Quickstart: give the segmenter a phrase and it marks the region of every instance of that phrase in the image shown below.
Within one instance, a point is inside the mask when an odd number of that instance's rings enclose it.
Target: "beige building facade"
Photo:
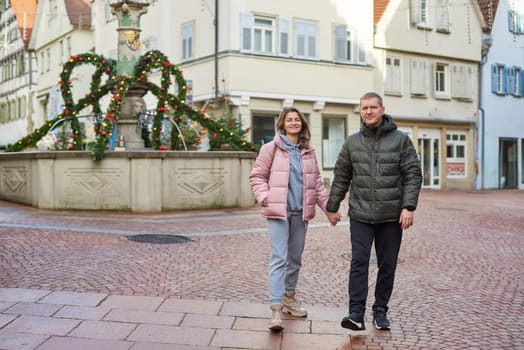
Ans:
[[[307,2],[297,0],[283,1],[243,1],[239,0],[169,1],[158,0],[151,2],[141,20],[141,50],[158,49],[168,56],[171,62],[178,65],[192,88],[190,103],[198,107],[207,106],[206,112],[220,116],[227,109],[238,119],[243,128],[249,128],[248,137],[254,142],[260,144],[271,139],[275,133],[274,122],[283,107],[292,106],[299,108],[308,118],[312,132],[312,144],[316,149],[326,183],[330,181],[335,160],[346,136],[359,128],[358,104],[361,94],[373,90],[373,48],[372,3],[366,4],[356,0],[319,1]],[[107,1],[98,0],[93,2],[93,24],[96,53],[116,58],[116,18],[112,15]],[[149,110],[155,107],[156,100],[148,94],[145,98]]]

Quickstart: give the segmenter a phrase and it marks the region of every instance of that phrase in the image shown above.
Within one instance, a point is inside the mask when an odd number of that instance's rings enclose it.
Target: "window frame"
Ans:
[[[322,117],[322,170],[330,170],[334,169],[335,163],[338,157],[338,154],[341,148],[344,143],[347,136],[347,118],[344,116],[327,115]],[[333,137],[330,137],[329,132],[330,128],[331,129],[328,122],[332,120],[343,123],[341,128],[340,125],[338,125],[331,127],[336,130],[343,129],[342,138],[338,138],[338,144],[328,146],[328,142],[333,141]],[[326,152],[328,152],[330,147],[333,157],[326,156]],[[325,164],[331,158],[333,164]],[[328,128],[328,133],[326,136],[326,128]]]
[[[186,61],[194,58],[194,22],[193,21],[182,24],[181,27],[181,61]]]
[[[468,136],[467,132],[463,131],[453,130],[448,130],[446,134],[446,165],[448,169],[451,166],[448,164],[463,164],[464,169],[463,174],[449,174],[446,168],[446,178],[463,178],[467,177],[468,173],[467,159],[468,149]],[[463,147],[463,156],[461,157],[456,156],[457,154],[457,150],[459,147]],[[451,146],[453,150],[453,156],[449,157],[448,151]],[[453,139],[454,136],[458,136],[456,140]],[[463,136],[463,139],[460,138]]]
[[[257,53],[274,55],[276,49],[275,44],[276,41],[275,34],[277,30],[276,25],[276,19],[272,17],[266,16],[254,15],[253,22],[253,31],[252,35],[253,43],[253,52]],[[257,32],[260,32],[260,47],[257,47]],[[267,21],[271,22],[270,25],[263,25],[262,21]],[[269,36],[270,40],[266,37],[269,32]],[[272,46],[268,50],[267,46]],[[270,41],[269,45],[268,41]]]
[[[309,20],[295,19],[294,22],[294,31],[293,35],[294,39],[294,57],[309,60],[318,60],[318,22]],[[301,51],[301,47],[300,46],[303,42],[303,54]],[[311,54],[313,49],[314,53]]]
[[[431,16],[430,12],[431,6],[431,0],[412,0],[410,9],[411,21],[413,23],[419,28],[422,29],[431,30]]]
[[[449,8],[450,10],[449,0],[436,0],[437,4],[436,5],[436,31],[442,33],[450,33],[450,15]]]
[[[433,72],[433,77],[434,81],[433,90],[435,98],[440,99],[451,99],[450,84],[450,71],[449,64],[441,62],[435,62]],[[443,70],[438,69],[442,66]]]

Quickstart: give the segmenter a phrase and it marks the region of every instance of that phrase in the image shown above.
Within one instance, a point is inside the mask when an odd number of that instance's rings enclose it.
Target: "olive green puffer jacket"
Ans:
[[[341,202],[345,197],[348,190],[350,190],[348,215],[353,219],[366,223],[373,224],[400,220],[400,211],[404,208],[411,210],[416,210],[422,179],[420,164],[414,147],[409,137],[404,132],[397,130],[397,126],[389,115],[384,115],[382,123],[375,132],[363,125],[360,131],[347,137],[335,165],[333,181],[326,209],[330,212],[337,212]]]

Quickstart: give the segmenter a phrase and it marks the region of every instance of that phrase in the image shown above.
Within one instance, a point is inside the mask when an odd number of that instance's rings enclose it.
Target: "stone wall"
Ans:
[[[248,178],[257,154],[250,152],[200,152],[164,151],[130,151],[108,152],[103,160],[97,163],[93,161],[89,152],[80,151],[0,153],[0,199],[46,209],[114,210],[138,212],[158,212],[171,210],[225,208],[232,207],[252,207],[255,203],[249,184]]]

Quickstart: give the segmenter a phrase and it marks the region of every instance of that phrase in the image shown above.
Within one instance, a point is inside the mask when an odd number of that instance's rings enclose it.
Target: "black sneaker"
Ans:
[[[343,318],[341,322],[341,326],[348,329],[355,330],[356,331],[365,330],[364,317],[364,316],[362,312],[351,312],[351,313]]]
[[[373,323],[378,330],[389,330],[390,328],[390,321],[388,320],[386,312],[382,310],[378,310],[373,312]]]

